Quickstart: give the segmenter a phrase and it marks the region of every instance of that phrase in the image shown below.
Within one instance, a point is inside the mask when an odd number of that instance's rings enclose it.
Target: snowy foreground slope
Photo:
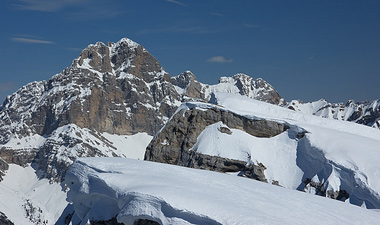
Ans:
[[[67,173],[66,178],[66,183],[70,188],[68,199],[73,202],[76,213],[73,218],[73,224],[81,220],[83,225],[90,221],[106,221],[116,217],[118,221],[127,224],[132,224],[141,219],[155,221],[161,224],[379,224],[380,213],[375,211],[362,208],[346,203],[283,188],[250,179],[209,171],[193,169],[171,165],[136,160],[116,158],[84,158],[76,160]]]
[[[66,208],[70,211],[70,207],[67,208],[66,194],[64,185],[42,177],[44,176],[41,171],[36,172],[36,163],[29,163],[22,167],[15,164],[9,164],[9,168],[0,184],[0,212],[2,212],[16,225],[38,225],[42,224],[46,225],[55,224]],[[7,144],[0,147],[9,148],[23,146],[25,151],[29,151],[29,149],[37,149],[46,142],[56,142],[60,148],[56,149],[55,155],[49,156],[57,163],[47,170],[49,171],[61,161],[71,164],[75,158],[86,155],[83,150],[83,145],[87,145],[96,147],[101,151],[100,155],[112,157],[114,155],[136,159],[142,159],[147,145],[153,137],[145,133],[139,133],[132,135],[114,135],[106,133],[99,133],[91,132],[87,129],[80,128],[74,124],[58,128],[52,135],[45,137],[37,135],[20,139],[10,140]],[[70,136],[75,140],[80,138],[84,141],[70,142],[70,145],[65,145],[64,139]]]
[[[49,179],[39,179],[33,168],[29,166],[24,168],[15,164],[11,164],[4,179],[0,184],[0,211],[4,213],[15,225],[44,224],[54,224],[60,216],[67,204],[65,200],[66,194],[59,183],[49,183]]]
[[[291,126],[296,126],[306,131],[305,137],[297,140],[291,137],[292,128],[288,132],[288,137],[284,137],[284,134],[278,135],[266,144],[264,140],[257,139],[249,144],[254,145],[252,153],[258,155],[257,160],[266,163],[269,170],[278,169],[278,172],[287,170],[286,174],[282,173],[276,175],[277,180],[282,180],[286,183],[285,179],[290,178],[294,180],[297,175],[302,175],[302,180],[309,178],[324,185],[324,190],[345,190],[350,193],[350,202],[357,205],[365,204],[369,208],[380,208],[380,131],[369,127],[353,123],[303,114],[240,96],[236,96],[220,93],[216,95],[216,103],[234,112],[242,115],[285,122]],[[294,172],[286,168],[292,165],[297,166]],[[271,161],[263,159],[272,153]],[[278,168],[277,163],[282,163],[285,168]],[[268,146],[273,147],[268,152]],[[292,146],[296,140],[296,146]],[[293,158],[289,155],[293,153]]]
[[[167,163],[197,168],[206,168],[213,170],[212,164],[210,168],[201,161],[196,161],[197,167],[193,164],[181,161],[186,154],[192,156],[199,154],[222,158],[226,161],[230,159],[244,162],[248,165],[261,165],[264,169],[265,180],[270,183],[277,184],[286,188],[299,190],[340,200],[368,208],[380,208],[380,131],[367,126],[309,115],[251,99],[241,96],[222,93],[216,93],[213,100],[219,105],[195,102],[184,103],[168,123],[155,137],[147,149],[145,159],[158,162],[162,162],[174,152],[178,158]],[[230,127],[218,119],[208,121],[206,125],[202,124],[202,118],[192,120],[193,115],[210,115],[215,111],[232,113],[253,120],[273,121],[285,124],[290,128],[272,137],[262,137],[254,136],[234,125]],[[179,127],[190,127],[193,131],[198,127],[203,127],[197,132],[196,141],[187,146],[182,141],[178,148],[175,141],[180,137],[181,133],[176,136],[167,135],[176,129],[173,125]]]
[[[307,178],[324,185],[324,190],[345,190],[350,193],[350,202],[357,205],[365,204],[370,208],[380,208],[380,131],[363,125],[303,114],[265,103],[239,96],[217,93],[216,102],[229,110],[242,115],[265,119],[275,120],[289,124],[291,128],[288,132],[266,140],[250,137],[246,146],[253,146],[248,150],[251,150],[252,158],[263,163],[268,169],[267,173],[269,178],[280,181],[286,187],[294,188],[294,181],[303,181]],[[291,137],[292,126],[303,129],[307,132],[304,138],[298,139]],[[213,144],[214,148],[208,148],[209,154],[226,154],[216,149],[226,149]],[[238,152],[244,150],[241,143],[246,134],[238,136],[240,144],[234,145]],[[303,186],[299,183],[298,189]],[[234,138],[230,136],[226,138]]]

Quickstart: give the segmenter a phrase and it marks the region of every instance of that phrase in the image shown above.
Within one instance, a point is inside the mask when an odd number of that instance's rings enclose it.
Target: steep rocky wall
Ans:
[[[222,172],[241,172],[242,175],[259,180],[266,181],[263,171],[265,170],[265,165],[260,164],[258,165],[248,164],[244,161],[222,158],[223,157],[205,155],[197,153],[196,149],[190,150],[195,144],[200,133],[208,126],[221,121],[229,127],[242,130],[254,136],[267,138],[275,136],[283,132],[288,129],[288,125],[266,120],[258,120],[250,119],[216,107],[214,107],[206,110],[194,108],[186,111],[183,110],[175,114],[172,118],[156,136],[148,146],[145,155],[145,160],[165,163],[195,168],[212,170]],[[228,133],[229,129],[219,131]]]
[[[9,169],[9,165],[0,157],[0,180],[1,182],[3,178],[1,177],[5,175],[5,171]]]
[[[15,163],[22,166],[32,162],[45,172],[47,177],[59,180],[70,162],[74,159],[69,157],[67,162],[57,160],[58,148],[69,150],[70,145],[65,142],[56,143],[52,140],[38,147],[22,146],[22,140],[36,135],[49,138],[58,128],[71,124],[97,132],[106,132],[111,134],[128,135],[143,132],[153,135],[160,129],[175,112],[181,102],[194,101],[208,102],[213,91],[231,92],[276,103],[279,97],[276,91],[268,84],[260,79],[255,80],[247,75],[239,74],[232,77],[222,79],[218,85],[206,85],[197,81],[195,75],[187,71],[173,78],[163,69],[158,61],[142,46],[128,39],[124,38],[117,42],[106,45],[100,42],[90,45],[73,61],[72,65],[47,81],[35,82],[26,85],[10,96],[6,100],[0,108],[0,156],[8,163]],[[101,151],[91,144],[84,146],[80,142],[86,142],[79,137],[69,141],[78,144],[84,151],[78,151],[78,156],[84,157],[97,155],[102,156]],[[250,132],[250,121],[243,118],[240,123],[235,126]],[[266,126],[265,122],[257,121],[254,126]],[[263,135],[257,129],[252,133],[258,136]],[[223,121],[231,121],[227,118]]]
[[[3,225],[14,225],[14,223],[8,219],[6,215],[1,212],[0,213],[0,224]]]

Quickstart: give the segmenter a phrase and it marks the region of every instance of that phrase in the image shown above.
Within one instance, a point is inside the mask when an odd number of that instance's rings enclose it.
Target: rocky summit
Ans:
[[[63,198],[52,191],[54,183],[65,192],[63,181],[68,168],[78,157],[127,157],[222,172],[236,172],[243,176],[266,182],[286,186],[286,180],[280,180],[281,174],[274,174],[271,178],[263,174],[272,165],[268,162],[251,160],[251,155],[244,152],[244,158],[237,159],[197,152],[197,140],[205,129],[215,129],[215,124],[224,123],[217,128],[216,136],[221,134],[233,137],[231,129],[236,133],[241,131],[259,140],[270,140],[275,137],[282,137],[292,143],[301,140],[307,132],[306,130],[295,130],[283,119],[273,119],[248,117],[243,113],[239,114],[217,105],[217,93],[229,93],[265,102],[261,107],[268,105],[278,107],[269,110],[281,108],[291,115],[286,108],[301,112],[318,116],[355,122],[376,128],[380,128],[380,100],[362,103],[331,104],[323,100],[311,103],[303,103],[299,101],[286,102],[270,84],[261,78],[256,79],[241,73],[228,77],[221,77],[218,84],[202,84],[190,70],[176,76],[171,76],[145,48],[130,39],[124,38],[116,42],[97,42],[86,47],[70,66],[47,81],[38,81],[27,84],[6,98],[0,109],[0,182],[9,186],[8,174],[11,170],[14,177],[35,176],[36,181],[30,178],[14,192],[7,186],[0,186],[21,208],[21,215],[0,211],[0,221],[6,224],[11,224],[22,215],[27,214],[26,220],[33,224],[54,224],[50,218],[56,219],[59,211],[59,221],[75,221],[74,212],[69,206],[62,212],[67,202],[63,201],[50,216],[48,205],[40,201],[40,196],[48,196],[45,200]],[[300,181],[302,185],[299,189],[318,191],[333,198],[349,198],[341,189],[334,192],[324,189],[323,182],[328,176],[317,179],[311,172],[311,175]],[[372,195],[369,201],[375,209],[379,201],[372,201]],[[33,188],[37,183],[47,189]],[[39,190],[48,190],[52,192],[41,194]],[[314,148],[307,146],[307,150]]]
[[[45,177],[60,180],[68,166],[78,157],[95,156],[121,156],[109,140],[101,135],[103,132],[120,135],[129,135],[141,132],[153,135],[164,125],[182,102],[194,100],[208,102],[215,91],[236,93],[275,104],[282,104],[284,101],[273,87],[262,79],[255,80],[244,74],[238,74],[232,77],[222,77],[217,85],[201,84],[189,70],[175,77],[171,77],[154,57],[143,47],[130,39],[124,38],[117,42],[105,44],[101,42],[89,45],[73,62],[71,66],[67,68],[47,81],[32,82],[26,85],[13,94],[7,97],[0,109],[0,157],[8,163],[13,163],[24,166],[31,162],[37,165],[37,169],[42,171]],[[84,132],[95,138],[100,144],[90,143],[82,138]],[[106,153],[97,146],[106,145],[110,150]]]

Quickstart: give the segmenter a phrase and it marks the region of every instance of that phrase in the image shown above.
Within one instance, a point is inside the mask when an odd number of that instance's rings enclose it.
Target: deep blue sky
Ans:
[[[345,102],[350,99],[357,101],[379,99],[380,92],[380,0],[218,0],[77,0],[1,0],[0,5],[0,103],[8,95],[27,83],[37,80],[47,80],[70,65],[73,59],[79,55],[81,50],[91,43],[117,41],[123,37],[127,37],[139,43],[158,59],[167,72],[174,76],[190,69],[202,83],[216,84],[220,76],[231,76],[240,72],[245,73],[255,78],[260,77],[272,84],[286,100],[299,99],[306,101],[312,101],[324,98],[331,102]]]

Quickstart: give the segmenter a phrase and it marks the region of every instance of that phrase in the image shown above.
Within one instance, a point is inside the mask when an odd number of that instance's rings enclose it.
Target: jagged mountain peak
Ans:
[[[284,105],[286,102],[271,85],[267,82],[260,78],[256,79],[256,80],[249,76],[243,73],[238,73],[231,77],[220,77],[218,85],[210,85],[211,92],[223,92],[234,93],[247,96],[251,98],[259,100],[278,105]]]
[[[80,136],[76,137],[65,136],[63,142],[66,147],[60,147],[61,143],[50,141],[55,138],[59,129],[68,126],[76,126],[79,134],[83,128],[96,133],[106,133],[114,135],[129,135],[143,132],[153,136],[170,118],[183,101],[198,101],[209,102],[212,92],[230,92],[277,104],[276,98],[280,98],[278,94],[274,89],[256,89],[258,81],[244,74],[238,74],[229,78],[220,78],[229,81],[215,85],[202,84],[191,71],[187,71],[175,77],[171,77],[151,54],[139,44],[125,37],[115,43],[110,42],[106,44],[99,42],[87,46],[73,62],[70,66],[47,81],[35,82],[26,85],[7,99],[0,111],[0,157],[5,156],[7,163],[14,163],[24,165],[31,162],[35,162],[39,165],[39,169],[46,172],[48,177],[54,179],[60,179],[66,167],[77,155],[73,155],[70,160],[60,156],[68,149],[75,148],[81,149],[80,156],[103,154],[97,146],[86,145]],[[21,159],[17,159],[18,155],[26,155]],[[56,163],[60,164],[60,168],[53,167]],[[16,144],[26,142],[33,144]],[[54,165],[47,171],[49,165]]]
[[[193,82],[197,80],[195,75],[190,71],[186,71],[176,76],[171,78],[172,82],[172,84],[184,89],[190,85]]]
[[[155,80],[162,79],[168,81],[170,80],[170,76],[161,66],[157,59],[154,58],[147,50],[137,43],[127,38],[123,38],[115,43],[109,42],[107,45],[102,42],[98,42],[95,44],[89,44],[73,62],[71,67],[81,69],[87,69],[101,77],[104,73],[109,73],[119,77],[135,76],[149,83]]]
[[[329,103],[326,99],[322,99],[312,102],[307,102],[305,103],[299,100],[293,100],[286,105],[286,107],[293,110],[326,118],[330,118],[339,120],[350,121],[368,126],[375,128],[380,128],[380,99],[375,100],[371,101],[357,102],[357,104],[354,100],[350,100],[345,103]]]
[[[160,130],[182,103],[188,101],[209,102],[212,95],[219,92],[236,94],[282,106],[284,101],[273,87],[261,78],[255,79],[243,73],[238,73],[231,77],[221,77],[218,84],[212,85],[200,83],[191,71],[186,71],[174,77],[170,77],[157,60],[147,50],[137,43],[127,38],[123,38],[117,42],[98,42],[87,46],[73,62],[70,66],[47,81],[33,82],[24,86],[8,97],[0,109],[0,177],[7,168],[7,164],[30,165],[42,176],[58,182],[62,179],[68,166],[78,157],[103,156],[125,157],[123,150],[129,147],[125,142],[132,134],[143,133],[150,138]],[[380,107],[380,99],[378,101],[362,105],[352,102],[347,103],[347,114],[352,121],[370,124],[376,119],[374,126],[379,127]],[[313,108],[321,115],[340,111],[344,105],[338,107],[321,99],[318,105]],[[300,102],[294,102],[295,110],[300,111],[306,107]],[[227,127],[219,127],[222,133],[228,135]],[[182,132],[187,127],[178,127],[178,132]],[[159,145],[166,145],[164,139]],[[235,127],[244,127],[244,122],[240,125]]]

